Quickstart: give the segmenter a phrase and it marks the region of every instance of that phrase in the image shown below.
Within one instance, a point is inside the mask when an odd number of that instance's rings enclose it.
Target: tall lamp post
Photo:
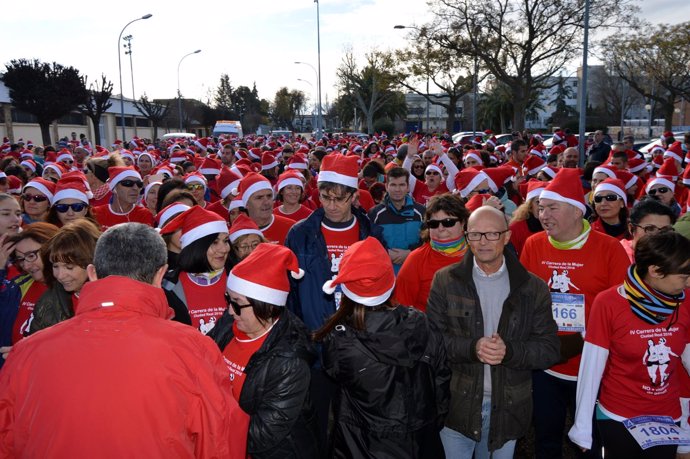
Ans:
[[[320,140],[323,136],[323,119],[322,115],[321,92],[321,64],[320,41],[320,7],[319,0],[314,0],[317,6],[317,58],[318,76],[317,80],[318,94],[318,114],[319,120],[318,122],[319,126],[317,132],[317,139]]]
[[[322,127],[323,129],[322,120],[321,100],[320,87],[320,74],[312,64],[306,62],[296,61],[294,63],[296,64],[309,66],[314,71],[317,82],[317,97],[318,101],[317,108],[318,116],[316,124],[317,136],[319,140],[322,136]],[[319,60],[320,63],[320,57]]]
[[[121,54],[120,43],[124,32],[127,27],[131,24],[137,21],[142,20],[149,19],[153,14],[147,14],[143,16],[135,19],[126,24],[121,31],[118,38],[117,48],[118,50],[118,64],[119,74],[120,96],[121,113],[122,133],[122,140],[125,141],[125,131],[124,110],[123,87],[122,82],[121,59]]]
[[[180,60],[178,64],[177,73],[177,81],[178,103],[179,130],[181,132],[183,132],[182,104],[181,102],[180,79],[180,66],[183,60],[187,57],[194,54],[200,53],[202,49],[198,49],[183,56]]]
[[[430,131],[430,114],[429,91],[429,75],[427,71],[426,86],[426,125],[424,131]],[[419,31],[418,27],[411,26],[399,25],[395,25],[393,29],[411,29]],[[428,47],[428,40],[427,42],[427,49]]]
[[[580,101],[579,126],[579,139],[578,143],[579,155],[579,167],[583,167],[585,160],[585,142],[587,98],[588,68],[588,46],[589,24],[589,14],[590,0],[584,0],[585,7],[584,14],[583,54],[581,79],[580,84],[578,89],[581,93]]]

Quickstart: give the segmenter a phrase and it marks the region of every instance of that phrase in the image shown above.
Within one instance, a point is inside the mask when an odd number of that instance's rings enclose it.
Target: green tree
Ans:
[[[434,30],[432,36],[440,45],[460,54],[478,58],[482,66],[509,89],[513,106],[513,129],[523,130],[529,99],[535,90],[543,90],[552,85],[551,80],[568,62],[581,55],[585,2],[581,0],[498,0],[488,1],[466,0],[430,0],[430,6],[435,18],[429,27]],[[631,22],[630,17],[636,10],[632,5],[633,0],[590,0],[589,28],[594,30],[613,24]]]
[[[67,115],[87,103],[89,95],[85,83],[85,79],[74,67],[65,67],[54,62],[50,64],[37,60],[17,59],[6,65],[6,71],[2,78],[3,82],[9,89],[10,100],[15,108],[33,115],[37,118],[42,133],[42,142],[46,145],[51,144],[50,125],[53,121]]]
[[[576,110],[565,101],[568,99],[573,99],[575,95],[573,88],[567,84],[567,80],[563,76],[559,76],[555,87],[555,91],[553,100],[549,101],[549,104],[555,105],[555,109],[550,118],[551,120],[551,124],[557,126],[562,126],[578,113]]]
[[[133,102],[138,111],[152,123],[153,129],[153,135],[152,140],[156,140],[158,137],[158,130],[159,126],[162,126],[164,120],[167,118],[171,111],[171,100],[161,101],[150,101],[145,93],[138,99],[140,100]]]
[[[276,127],[286,127],[291,130],[294,130],[293,121],[303,110],[306,104],[306,96],[302,91],[296,90],[289,91],[287,87],[281,87],[276,93],[271,109],[271,117],[273,122]]]
[[[100,83],[96,82],[89,85],[87,102],[82,106],[82,112],[91,119],[94,129],[94,143],[100,145],[102,142],[100,128],[100,120],[102,116],[112,105],[110,99],[112,95],[113,83],[107,79],[102,73]],[[83,80],[86,84],[87,79]]]
[[[681,97],[690,98],[690,40],[690,21],[675,25],[658,25],[653,28],[654,32],[649,34],[650,27],[638,28],[625,35],[619,34],[607,38],[604,49],[607,64],[636,91],[647,99],[658,104],[665,120],[665,130],[671,130],[675,104]]]

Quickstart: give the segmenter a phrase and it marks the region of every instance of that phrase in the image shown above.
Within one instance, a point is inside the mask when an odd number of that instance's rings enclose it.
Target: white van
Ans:
[[[240,121],[236,121],[220,120],[222,121],[217,121],[213,129],[212,134],[215,138],[216,137],[222,134],[231,135],[235,135],[239,137],[243,137],[243,133],[241,123]]]
[[[197,139],[197,138],[196,134],[191,133],[179,132],[170,132],[172,133],[167,133],[162,136],[162,140],[166,140],[178,138],[184,138],[193,141]]]

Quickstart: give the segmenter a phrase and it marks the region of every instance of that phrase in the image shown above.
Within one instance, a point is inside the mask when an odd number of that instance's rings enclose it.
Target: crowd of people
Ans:
[[[648,158],[633,149],[633,138],[609,145],[599,130],[586,146],[582,168],[575,136],[558,130],[548,150],[540,133],[518,133],[504,146],[487,130],[467,144],[454,144],[449,134],[376,134],[367,139],[331,134],[318,138],[261,136],[117,141],[110,147],[92,146],[85,137],[54,148],[5,139],[0,154],[0,457],[94,456],[305,458],[509,458],[533,425],[536,458],[562,458],[565,432],[583,458],[668,458],[690,454],[690,349],[690,297],[690,133],[680,140],[665,132]]]

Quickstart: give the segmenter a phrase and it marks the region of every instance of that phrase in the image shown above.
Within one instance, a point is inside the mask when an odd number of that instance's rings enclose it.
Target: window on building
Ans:
[[[36,116],[13,108],[11,110],[12,118],[12,122],[17,123],[38,123]]]
[[[68,115],[63,117],[58,120],[58,124],[63,124],[82,125],[86,125],[86,118],[83,114],[79,113],[71,113]]]
[[[151,127],[151,121],[146,118],[136,117],[136,126],[139,127]]]

